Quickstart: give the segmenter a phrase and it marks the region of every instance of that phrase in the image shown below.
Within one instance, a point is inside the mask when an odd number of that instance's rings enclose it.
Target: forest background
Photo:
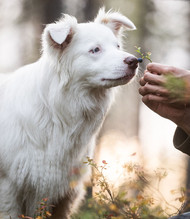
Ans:
[[[0,72],[9,72],[14,70],[21,66],[35,61],[40,57],[41,41],[41,34],[46,24],[56,21],[60,18],[62,13],[67,13],[71,15],[76,16],[79,22],[84,22],[92,20],[96,15],[100,7],[105,6],[107,10],[111,9],[118,10],[132,20],[138,29],[132,32],[128,32],[124,41],[126,50],[131,53],[137,56],[135,46],[141,47],[142,52],[152,52],[151,58],[154,62],[158,62],[183,68],[190,69],[190,30],[190,1],[186,0],[77,0],[13,0],[9,1],[5,0],[0,0]],[[95,160],[99,165],[104,159],[109,165],[107,172],[107,176],[111,182],[118,182],[118,176],[123,175],[121,166],[127,162],[137,162],[150,171],[157,169],[166,169],[168,173],[161,185],[160,188],[167,200],[177,206],[180,204],[171,193],[171,189],[175,190],[183,186],[190,190],[190,166],[189,157],[174,149],[172,140],[175,129],[175,125],[171,122],[158,116],[142,104],[138,91],[139,83],[138,85],[139,76],[129,86],[125,86],[120,89],[114,104],[105,122],[98,139]],[[139,75],[142,75],[148,61],[140,65]]]

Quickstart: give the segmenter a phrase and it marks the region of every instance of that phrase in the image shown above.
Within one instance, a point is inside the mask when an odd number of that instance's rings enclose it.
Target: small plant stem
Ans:
[[[148,185],[148,187],[158,194],[164,201],[168,206],[172,207],[177,210],[179,209],[173,205],[169,203],[168,202],[160,191],[160,190],[157,189],[152,186]]]

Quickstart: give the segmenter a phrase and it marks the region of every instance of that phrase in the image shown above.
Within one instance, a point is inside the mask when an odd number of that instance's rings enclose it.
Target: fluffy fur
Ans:
[[[121,28],[135,29],[134,24],[121,14],[110,12],[106,13],[102,8],[94,22],[78,24],[76,18],[66,15],[58,22],[46,26],[42,38],[42,44],[43,50],[41,58],[35,63],[22,67],[12,74],[0,74],[0,212],[3,219],[8,218],[17,219],[19,215],[24,214],[32,217],[36,208],[42,198],[48,197],[49,203],[55,205],[52,211],[55,219],[66,219],[77,207],[84,194],[83,186],[85,179],[89,179],[90,169],[85,166],[83,162],[87,156],[92,157],[95,145],[95,139],[112,101],[115,87],[129,82],[135,73],[135,68],[130,68],[124,60],[131,55],[118,48]],[[74,179],[76,183],[74,187],[70,185]]]

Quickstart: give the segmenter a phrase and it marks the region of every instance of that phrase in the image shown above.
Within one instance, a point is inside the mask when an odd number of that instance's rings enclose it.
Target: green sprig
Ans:
[[[141,47],[139,47],[135,46],[136,50],[135,50],[139,55],[140,53],[140,55],[142,59],[143,61],[143,59],[147,59],[148,60],[152,63],[152,61],[150,57],[151,56],[151,52],[145,52],[145,54],[141,52]]]

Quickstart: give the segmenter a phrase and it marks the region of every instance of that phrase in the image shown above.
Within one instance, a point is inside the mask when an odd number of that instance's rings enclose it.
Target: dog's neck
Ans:
[[[79,114],[76,112],[83,112],[84,117],[85,115],[87,119],[94,118],[95,114],[101,113],[105,114],[110,106],[110,102],[111,103],[114,96],[114,89],[113,88],[93,87],[89,85],[85,82],[72,80],[68,81],[66,74],[70,75],[70,72],[65,72],[47,62],[43,64],[46,70],[43,70],[41,83],[39,87],[43,89],[40,90],[43,91],[42,97],[44,102],[45,101],[49,107],[54,107],[58,110],[62,112],[69,112],[67,113],[76,118]],[[64,104],[67,103],[67,105]]]
[[[64,76],[60,74],[59,69],[47,62],[44,62],[44,60],[40,60],[38,65],[40,77],[37,87],[39,95],[39,101],[37,104],[40,108],[45,109],[40,113],[43,113],[43,118],[46,118],[46,124],[52,124],[52,127],[58,128],[61,137],[66,129],[70,131],[72,136],[73,129],[80,137],[81,131],[88,132],[90,136],[93,133],[97,133],[103,122],[107,112],[111,105],[114,94],[114,89],[100,88],[96,88],[84,85],[82,82],[72,83],[67,83],[61,82]],[[83,130],[82,126],[83,127],[89,130]],[[36,114],[39,114],[39,111],[36,111]],[[73,135],[77,137],[77,134]]]
[[[80,147],[85,147],[80,151],[93,150],[93,146],[92,149],[87,149],[91,140],[92,136],[95,136],[98,132],[104,120],[106,114],[111,104],[115,89],[98,88],[94,88],[78,83],[79,84],[71,83],[67,84],[67,87],[60,79],[61,75],[57,72],[55,68],[47,63],[44,67],[42,72],[37,72],[42,75],[38,83],[38,88],[39,97],[37,105],[43,110],[40,113],[39,110],[35,112],[37,116],[41,119],[43,114],[44,123],[50,127],[50,131],[49,135],[53,136],[49,145],[51,149],[51,145],[55,145],[60,148],[55,150],[62,151],[63,145],[68,151],[75,147],[79,148],[74,151],[79,151]],[[78,155],[73,152],[72,156],[74,160]],[[56,135],[52,134],[56,131]],[[68,144],[67,139],[70,139]],[[41,65],[39,64],[39,70]],[[67,131],[65,135],[65,130]],[[41,116],[38,115],[41,113]]]

